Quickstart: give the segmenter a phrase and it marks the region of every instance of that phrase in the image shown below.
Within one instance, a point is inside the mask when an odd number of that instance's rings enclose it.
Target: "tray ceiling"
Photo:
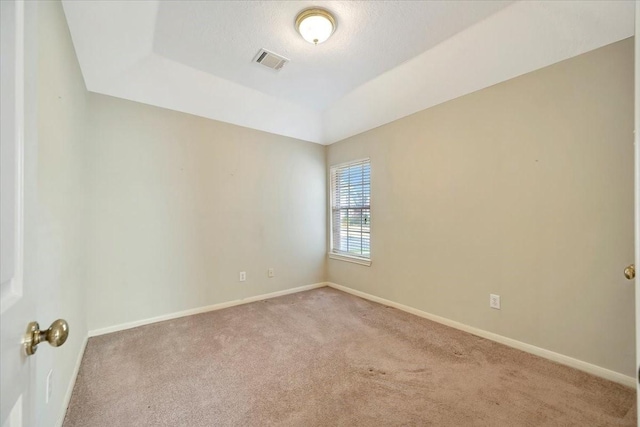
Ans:
[[[609,2],[409,1],[326,1],[318,3],[303,1],[90,1],[62,1],[88,90],[319,143],[330,143],[462,95],[633,35],[633,1]],[[317,46],[304,42],[292,25],[300,10],[319,5],[332,11],[338,21],[336,33],[326,42]],[[291,60],[277,73],[251,62],[261,47]]]

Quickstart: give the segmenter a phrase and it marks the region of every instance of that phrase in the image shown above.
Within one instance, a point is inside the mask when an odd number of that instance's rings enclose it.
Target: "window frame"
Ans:
[[[329,192],[328,202],[329,218],[329,246],[328,257],[332,259],[344,261],[366,266],[371,266],[372,262],[371,233],[372,204],[371,200],[372,188],[372,167],[370,157],[365,157],[334,164],[329,166],[328,180]],[[333,224],[334,220],[333,216],[334,204],[333,206],[334,196],[333,179],[334,170],[352,164],[360,162],[367,162],[369,166],[369,239],[370,244],[369,251],[369,257],[350,255],[334,251]]]

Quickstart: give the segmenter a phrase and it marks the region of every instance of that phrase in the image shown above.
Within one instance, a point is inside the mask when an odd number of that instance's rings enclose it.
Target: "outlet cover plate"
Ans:
[[[494,294],[490,294],[490,307],[496,309],[501,309],[501,306],[500,295]]]
[[[52,394],[53,382],[52,384],[53,378],[53,370],[50,370],[46,378],[46,403],[48,404],[51,398]]]

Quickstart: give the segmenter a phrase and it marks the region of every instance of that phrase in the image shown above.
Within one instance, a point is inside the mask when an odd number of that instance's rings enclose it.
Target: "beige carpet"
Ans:
[[[328,288],[320,289],[91,338],[88,344],[64,423],[65,427],[118,426],[383,426],[397,425],[420,426],[635,426],[636,407],[634,390],[385,306],[374,303]]]

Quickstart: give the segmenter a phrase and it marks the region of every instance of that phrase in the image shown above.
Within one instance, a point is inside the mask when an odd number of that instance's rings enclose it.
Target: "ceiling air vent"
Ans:
[[[269,51],[264,49],[260,49],[253,61],[257,63],[274,70],[279,71],[289,60],[281,56]]]

